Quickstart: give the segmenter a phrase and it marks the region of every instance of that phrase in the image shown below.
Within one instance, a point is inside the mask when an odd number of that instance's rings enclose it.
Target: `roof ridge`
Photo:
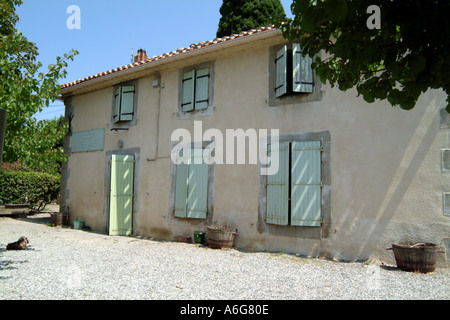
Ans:
[[[61,89],[65,89],[87,81],[108,75],[117,72],[133,68],[143,64],[145,64],[163,59],[188,52],[211,45],[212,45],[240,38],[262,32],[276,29],[274,25],[266,25],[268,26],[261,27],[240,32],[239,34],[233,34],[229,36],[221,37],[214,38],[213,40],[201,41],[200,42],[191,44],[190,46],[185,48],[181,47],[176,50],[158,55],[154,55],[144,60],[117,67],[117,68],[106,71],[100,72],[94,75],[68,82],[61,85]]]

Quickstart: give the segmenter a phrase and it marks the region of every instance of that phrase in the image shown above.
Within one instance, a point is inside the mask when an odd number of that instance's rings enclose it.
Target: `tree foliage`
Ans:
[[[280,0],[224,0],[220,8],[220,12],[222,16],[220,20],[217,32],[217,37],[223,37],[263,26],[265,26],[274,22],[275,17],[285,16],[285,12]]]
[[[30,170],[54,174],[59,172],[62,162],[68,160],[68,156],[64,153],[63,144],[64,138],[68,132],[68,126],[62,115],[61,117],[50,120],[44,120],[34,123],[32,122],[21,130],[21,134],[13,137],[12,143],[15,147],[14,152],[14,158],[18,157]]]
[[[408,110],[414,107],[419,96],[430,88],[442,88],[447,94],[447,111],[450,112],[450,26],[448,20],[450,13],[450,0],[404,0],[400,1],[384,0],[363,1],[327,0],[294,0],[291,6],[294,19],[281,19],[277,26],[282,28],[284,36],[291,41],[300,41],[303,53],[316,57],[313,67],[322,81],[345,90],[355,87],[367,103],[386,99],[393,105]],[[380,28],[369,28],[367,22],[374,13],[367,10],[369,5],[376,5],[380,10]],[[321,58],[320,51],[325,53]]]
[[[35,43],[29,41],[15,26],[19,18],[15,11],[15,7],[22,4],[22,0],[0,0],[0,107],[7,110],[7,122],[3,160],[7,162],[13,162],[20,158],[22,163],[34,166],[43,164],[43,158],[47,157],[62,161],[65,159],[62,147],[56,147],[60,140],[60,136],[64,131],[64,125],[59,127],[55,125],[61,122],[37,122],[32,116],[56,99],[61,89],[58,81],[66,76],[67,60],[73,60],[78,51],[72,50],[61,57],[57,56],[55,64],[50,64],[45,72],[41,72],[42,63],[37,61],[38,49]]]

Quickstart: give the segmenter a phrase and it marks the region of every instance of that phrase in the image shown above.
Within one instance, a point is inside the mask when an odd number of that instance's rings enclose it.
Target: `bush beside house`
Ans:
[[[58,199],[60,187],[60,176],[44,173],[34,172],[12,171],[13,170],[5,171],[0,171],[0,205],[9,204],[15,204],[28,203],[37,211],[41,210],[48,204],[54,200]]]

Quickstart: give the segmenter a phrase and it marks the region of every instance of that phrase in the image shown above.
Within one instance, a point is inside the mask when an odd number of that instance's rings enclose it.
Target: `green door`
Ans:
[[[132,234],[132,224],[133,202],[134,160],[134,156],[128,155],[112,155],[111,162],[110,201],[109,234],[114,235],[127,236]]]

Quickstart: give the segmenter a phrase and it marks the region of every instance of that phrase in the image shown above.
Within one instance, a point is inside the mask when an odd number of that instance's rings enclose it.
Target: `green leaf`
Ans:
[[[420,73],[425,69],[426,65],[426,59],[421,55],[416,55],[409,64],[410,68],[411,71],[416,75]]]
[[[347,15],[348,11],[348,6],[346,1],[344,0],[321,0],[325,13],[327,14],[331,21],[335,22],[339,22],[345,19]]]

